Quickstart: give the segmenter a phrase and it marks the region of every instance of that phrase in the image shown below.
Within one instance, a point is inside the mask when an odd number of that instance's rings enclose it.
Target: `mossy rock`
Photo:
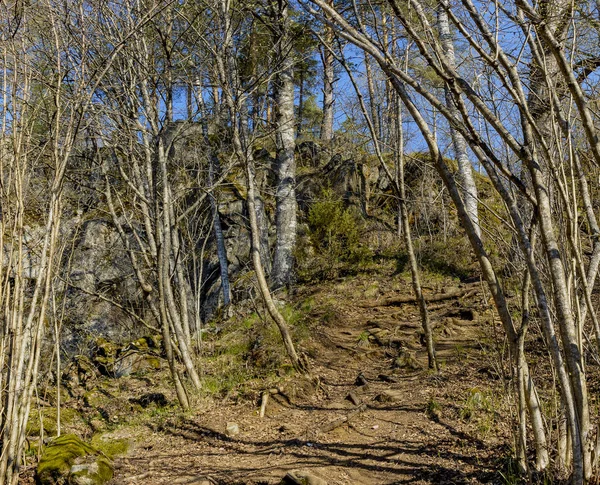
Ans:
[[[103,338],[98,338],[95,343],[96,345],[96,349],[93,356],[94,363],[98,369],[103,375],[110,376],[114,375],[114,366],[119,350],[118,346],[114,343],[110,342]]]
[[[96,351],[93,357],[94,364],[102,374],[111,377],[121,377],[143,371],[160,369],[160,361],[159,357],[161,342],[160,337],[156,336],[146,336],[131,342],[121,347],[100,337],[96,342]]]
[[[96,355],[103,357],[114,358],[118,351],[118,345],[105,339],[101,337],[95,341],[96,349]]]
[[[105,455],[112,459],[118,456],[126,454],[131,444],[129,439],[108,437],[102,434],[97,434],[92,437],[91,444]]]
[[[132,350],[140,352],[146,352],[150,351],[152,340],[145,337],[143,337],[129,343],[127,346],[122,349],[122,352],[126,352]]]
[[[161,366],[159,357],[150,353],[134,350],[128,350],[120,355],[114,364],[114,377],[122,377],[146,371],[155,370],[159,370]]]
[[[74,435],[68,434],[54,439],[44,450],[36,471],[36,481],[38,485],[101,485],[111,480],[113,476],[113,466],[111,460],[98,450]]]
[[[154,355],[160,355],[162,351],[162,337],[157,335],[149,335],[130,342],[119,350],[118,356],[131,352],[148,353]]]
[[[95,364],[88,358],[82,355],[78,355],[73,358],[71,362],[63,373],[63,381],[66,387],[72,395],[80,394],[81,388],[91,389],[93,386],[100,374]]]
[[[106,405],[110,400],[112,396],[109,394],[97,388],[95,388],[83,394],[83,402],[86,407],[95,408],[101,407]]]
[[[157,335],[151,335],[149,336],[145,336],[138,339],[129,343],[122,351],[133,350],[144,352],[160,350],[162,343],[162,337]]]

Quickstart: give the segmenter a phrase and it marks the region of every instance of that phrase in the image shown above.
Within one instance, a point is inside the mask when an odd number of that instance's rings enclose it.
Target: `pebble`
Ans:
[[[232,437],[238,435],[240,432],[239,426],[237,423],[233,422],[228,422],[226,426],[226,432],[227,436]]]

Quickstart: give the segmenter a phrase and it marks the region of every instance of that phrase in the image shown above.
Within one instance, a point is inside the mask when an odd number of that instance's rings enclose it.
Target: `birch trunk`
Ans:
[[[541,3],[536,14],[546,24],[537,31],[539,45],[531,43],[534,54],[530,70],[530,92],[527,103],[532,119],[532,133],[525,132],[533,147],[532,156],[527,166],[538,204],[538,214],[544,251],[547,259],[553,291],[553,299],[569,380],[563,387],[569,385],[571,389],[563,389],[562,395],[569,427],[574,482],[590,479],[592,473],[590,439],[591,428],[585,370],[583,366],[582,350],[574,316],[574,308],[569,293],[566,263],[563,259],[560,245],[556,237],[557,233],[553,215],[552,187],[548,173],[553,170],[560,152],[560,141],[555,135],[556,116],[550,108],[554,96],[564,99],[560,67],[560,56],[555,55],[550,37],[564,39],[571,4],[562,0]],[[528,6],[521,2],[516,2],[528,11]],[[585,108],[580,114],[585,115]]]
[[[333,89],[334,91],[334,56],[328,47],[321,47],[321,56],[323,67],[323,99],[322,106],[323,116],[321,124],[320,139],[324,144],[328,144],[333,138],[334,104]],[[324,40],[327,46],[333,46],[334,33],[333,30],[329,25],[325,25]],[[333,6],[333,0],[327,0],[328,4]]]
[[[208,185],[209,195],[214,227],[215,241],[219,263],[224,306],[228,306],[231,302],[231,288],[229,278],[227,252],[221,222],[214,178],[219,169],[219,160],[212,147],[209,136],[209,131],[207,113],[201,90],[196,96],[198,105],[200,110],[202,132],[204,141],[206,148],[209,152]],[[197,82],[198,90],[201,83]]]
[[[463,136],[450,124],[450,132],[453,144],[454,151],[458,166],[458,171],[459,183],[466,210],[473,223],[477,235],[481,236],[478,211],[478,194],[473,173],[473,168],[468,156],[467,148],[467,144]],[[450,28],[447,11],[448,5],[448,0],[442,0],[438,5],[437,13],[438,17],[438,27],[441,45],[443,54],[446,58],[448,65],[454,70],[456,66],[456,62],[453,37]],[[447,85],[444,88],[447,107],[453,116],[458,117],[458,111],[456,107],[454,98]]]
[[[293,281],[293,272],[294,252],[296,240],[297,208],[295,189],[295,178],[296,166],[294,154],[295,144],[294,90],[293,75],[294,61],[292,57],[290,31],[287,0],[279,0],[278,5],[278,17],[276,21],[279,32],[279,37],[276,51],[281,63],[281,68],[277,76],[276,87],[276,130],[277,152],[275,171],[277,176],[276,197],[276,239],[271,276],[272,287],[276,289],[285,286],[289,286]]]
[[[374,129],[377,136],[380,140],[382,138],[380,114],[376,96],[370,57],[366,52],[364,58],[365,73],[367,80],[367,86],[369,97],[369,105],[371,113],[371,117]]]
[[[289,359],[293,367],[300,372],[307,372],[307,364],[301,360],[295,349],[286,320],[276,306],[272,298],[266,277],[262,259],[260,222],[257,216],[256,200],[259,200],[256,193],[255,180],[255,164],[251,147],[248,140],[248,121],[246,115],[239,108],[245,104],[244,99],[246,95],[240,88],[239,76],[231,53],[232,47],[232,38],[230,5],[227,0],[219,0],[221,19],[222,36],[219,54],[216,59],[219,76],[225,101],[232,123],[232,143],[237,157],[244,165],[247,187],[247,202],[251,241],[251,255],[259,289],[271,318],[275,321],[281,335]]]

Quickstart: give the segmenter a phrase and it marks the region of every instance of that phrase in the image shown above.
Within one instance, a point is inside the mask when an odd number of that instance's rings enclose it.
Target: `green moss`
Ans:
[[[113,475],[113,469],[109,458],[92,446],[84,442],[75,435],[69,434],[56,438],[45,448],[37,468],[37,480],[40,485],[49,485],[59,483],[77,483],[77,477],[86,477],[87,482],[96,485],[100,485],[109,481]],[[91,457],[95,458],[84,463],[80,461],[85,461],[85,457]]]
[[[150,348],[148,341],[145,337],[136,340],[130,343],[126,348],[126,350],[133,349],[143,352],[148,352]]]
[[[161,363],[159,358],[150,356],[149,355],[145,357],[145,359],[148,364],[152,369],[159,370],[161,367]]]
[[[107,402],[107,396],[97,389],[93,389],[83,394],[83,398],[85,406],[95,408],[102,406]]]
[[[314,298],[313,297],[309,297],[299,303],[298,307],[299,311],[305,314],[307,314],[311,312],[315,307],[316,303]]]
[[[135,350],[146,353],[155,350],[160,349],[161,343],[161,336],[145,336],[131,342],[122,349],[121,352],[125,352],[128,350]]]
[[[56,435],[57,431],[57,409],[54,407],[50,408],[42,408],[42,419],[40,424],[40,414],[38,409],[32,409],[27,426],[27,434],[30,436],[40,435],[43,427],[44,434],[49,435]],[[80,420],[80,415],[75,409],[69,408],[61,408],[61,426],[65,426],[68,427]]]
[[[252,328],[259,323],[260,323],[261,319],[257,313],[252,313],[243,319],[241,324],[243,328],[248,329],[248,330]]]
[[[128,450],[130,444],[127,439],[103,439],[103,435],[97,434],[92,437],[91,444],[97,449],[101,452],[108,457],[112,459],[118,456],[126,454]]]
[[[96,354],[99,356],[109,358],[114,358],[118,351],[118,347],[115,343],[107,341],[107,340],[101,337],[96,340]]]
[[[97,485],[101,485],[111,480],[113,476],[113,469],[108,460],[104,457],[100,457],[97,462],[91,465],[76,465],[70,469],[69,483],[83,483]],[[85,481],[80,481],[77,479],[85,479]]]
[[[114,367],[116,358],[118,354],[118,349],[117,345],[102,338],[98,338],[95,342],[96,348],[94,356],[94,363],[100,372],[105,375],[112,376],[114,373]]]

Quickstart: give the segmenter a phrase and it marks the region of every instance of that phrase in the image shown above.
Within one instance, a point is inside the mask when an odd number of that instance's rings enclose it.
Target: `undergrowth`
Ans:
[[[357,207],[353,206],[347,206],[341,198],[337,197],[331,189],[323,189],[320,198],[311,205],[307,219],[307,231],[298,241],[296,256],[298,264],[297,270],[300,281],[307,281],[333,278],[359,270],[372,261],[374,252],[363,242],[366,225]]]
[[[258,390],[271,385],[293,373],[285,352],[278,327],[272,322],[264,308],[239,307],[237,314],[230,319],[212,323],[219,326],[220,331],[204,343],[202,359],[203,369],[203,391],[206,396],[254,396]],[[303,344],[310,336],[310,323],[315,302],[311,297],[294,304],[284,303],[279,309],[288,324],[294,342],[300,350]]]

